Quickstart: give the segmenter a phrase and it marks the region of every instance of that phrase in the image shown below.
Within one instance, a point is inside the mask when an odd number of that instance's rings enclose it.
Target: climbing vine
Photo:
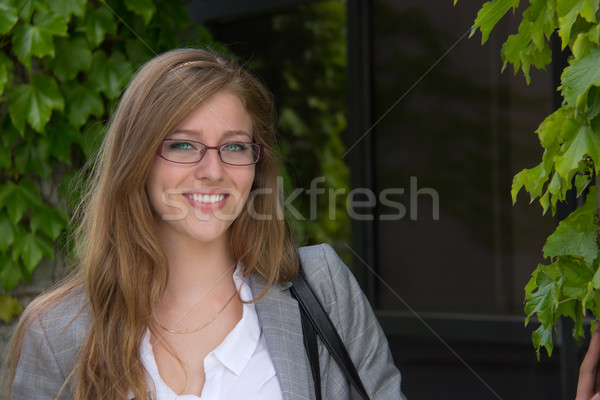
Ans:
[[[535,167],[523,170],[515,175],[511,189],[513,204],[522,188],[529,193],[531,202],[537,200],[545,214],[549,209],[554,216],[559,202],[566,202],[569,193],[574,192],[582,204],[561,222],[547,240],[542,250],[546,261],[538,265],[525,289],[525,302],[526,324],[534,316],[541,324],[533,333],[533,343],[539,357],[542,346],[551,355],[553,348],[552,333],[560,317],[569,317],[575,321],[573,336],[578,339],[584,335],[583,320],[585,315],[591,313],[596,319],[600,319],[600,280],[599,257],[600,229],[600,151],[600,25],[598,21],[599,2],[595,0],[530,0],[522,13],[518,31],[508,37],[501,50],[504,68],[512,64],[515,74],[521,71],[529,84],[531,66],[543,70],[552,60],[551,39],[556,34],[563,51],[570,52],[569,65],[562,71],[560,90],[563,101],[561,107],[545,118],[536,131],[544,151],[541,162]],[[494,0],[484,4],[480,10],[471,31],[471,37],[479,30],[484,44],[497,22],[511,11],[515,14],[520,4],[520,0]]]

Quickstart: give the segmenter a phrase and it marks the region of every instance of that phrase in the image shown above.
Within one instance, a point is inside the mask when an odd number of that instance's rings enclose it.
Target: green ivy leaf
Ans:
[[[556,211],[556,204],[559,199],[563,200],[566,196],[567,191],[570,186],[563,184],[563,180],[558,173],[554,173],[549,185],[548,186],[547,191],[552,197],[551,201],[552,207],[552,215],[555,215]],[[547,211],[548,205],[541,204],[544,206],[544,213]]]
[[[593,279],[594,273],[585,265],[583,265],[570,257],[560,257],[559,264],[564,280],[562,288],[563,294],[572,299],[584,301],[589,294],[588,283]]]
[[[52,171],[44,161],[38,145],[31,142],[21,142],[15,150],[14,165],[21,175],[24,175],[31,171],[36,173],[44,179],[49,179],[51,175]]]
[[[514,10],[518,7],[520,0],[493,0],[484,4],[478,13],[476,18],[475,23],[471,29],[470,38],[474,35],[477,29],[479,28],[482,34],[482,45],[488,40],[491,31],[496,24],[511,8]]]
[[[8,33],[14,26],[18,20],[18,10],[15,5],[14,0],[0,0],[0,35],[4,35]]]
[[[83,28],[90,41],[96,46],[103,42],[105,37],[107,34],[116,35],[117,29],[117,24],[113,15],[109,9],[105,5],[100,5],[98,9],[94,8],[92,2],[88,2],[88,8],[86,14]]]
[[[525,52],[521,54],[522,68],[524,74],[528,85],[530,82],[530,66],[532,65],[539,69],[544,69],[546,65],[552,61],[552,53],[548,45],[545,43],[543,47],[539,48],[532,44],[529,44]]]
[[[574,181],[574,185],[576,189],[577,193],[577,197],[580,197],[589,185],[591,181],[591,177],[589,175],[585,174],[576,174]]]
[[[524,20],[529,20],[531,25],[531,39],[534,45],[541,48],[547,44],[546,39],[549,39],[554,31],[557,22],[555,16],[556,11],[554,2],[549,2],[546,0],[530,0],[530,6],[524,14]]]
[[[91,116],[100,117],[104,112],[104,105],[100,94],[95,84],[87,80],[84,84],[74,83],[63,86],[63,92],[65,96],[66,104],[66,115],[70,124],[76,127],[80,127],[86,123]]]
[[[526,297],[525,312],[528,317],[536,314],[540,323],[548,325],[552,323],[554,306],[557,302],[558,292],[559,294],[558,286],[563,282],[559,282],[560,278],[558,276],[559,270],[558,266],[554,264],[547,266],[539,264],[538,268],[538,272],[536,276],[536,282],[537,288]]]
[[[14,196],[10,198],[7,204],[7,211],[12,220],[17,223],[21,220],[24,214],[29,208],[28,204],[20,200],[19,194],[15,194]]]
[[[584,116],[584,119],[592,120],[590,123],[594,132],[598,132],[600,129],[600,119],[595,118],[600,114],[600,87],[593,86],[589,89],[587,98],[588,102]]]
[[[512,200],[514,205],[516,202],[518,193],[523,186],[525,186],[525,188],[530,195],[530,203],[542,194],[543,186],[548,179],[548,174],[544,167],[544,162],[535,167],[530,169],[525,169],[521,171],[514,176],[511,191]]]
[[[150,59],[154,56],[153,52],[143,43],[139,39],[135,38],[128,38],[125,43],[126,53],[128,58],[133,65],[141,65]]]
[[[517,34],[511,35],[510,34],[502,49],[502,57],[504,61],[503,69],[505,68],[507,63],[510,62],[514,68],[514,74],[516,75],[521,65],[522,59],[521,55],[527,51],[527,47],[530,41],[531,41],[530,26],[527,21],[523,20],[519,26]]]
[[[125,0],[125,5],[127,9],[143,17],[144,22],[146,25],[149,23],[156,11],[156,7],[152,0]]]
[[[600,268],[598,268],[592,280],[592,284],[596,289],[600,289]]]
[[[70,20],[72,14],[82,18],[85,14],[86,0],[52,0],[52,9],[65,18],[66,21]]]
[[[595,47],[594,44],[590,39],[588,33],[579,33],[572,47],[572,52],[576,59],[580,59],[585,57],[592,48]]]
[[[539,268],[536,268],[533,272],[531,277],[525,287],[525,298],[529,297],[532,292],[537,288],[537,276],[539,272]],[[526,327],[529,321],[529,317],[528,315],[525,322]]]
[[[30,226],[31,232],[35,234],[41,228],[52,240],[56,240],[62,231],[68,221],[66,210],[63,208],[51,208],[44,204],[40,207],[35,208],[31,213],[30,222]]]
[[[9,96],[9,113],[15,127],[23,134],[26,120],[37,132],[42,133],[51,116],[53,110],[64,110],[64,101],[56,82],[52,77],[40,74],[32,74],[30,83],[18,86]]]
[[[12,223],[9,218],[6,214],[2,213],[0,220],[0,251],[4,254],[13,243],[15,238],[15,232]]]
[[[33,20],[34,24],[28,24],[18,25],[14,30],[12,37],[12,42],[15,54],[21,63],[27,67],[31,67],[31,56],[43,57],[48,55],[54,57],[54,51],[53,36],[66,36],[67,28],[67,22],[58,14],[46,10],[36,13]]]
[[[595,0],[584,0],[584,3],[581,9],[580,15],[589,23],[596,23],[597,21],[596,15],[600,7],[600,3]]]
[[[570,32],[573,25],[577,17],[578,13],[578,9],[575,7],[577,3],[582,1],[580,0],[564,0],[557,3],[557,12],[559,20],[559,37],[561,38],[562,46],[562,50],[568,45],[570,37]]]
[[[0,184],[0,208],[4,207],[7,204],[8,200],[13,194],[16,190],[16,184],[12,181],[7,181]]]
[[[35,26],[28,24],[23,24],[16,27],[12,36],[12,43],[14,51],[17,57],[22,64],[28,67],[31,67],[31,56],[35,54],[40,57],[53,54],[54,47],[53,49],[52,35],[45,35]]]
[[[5,87],[11,86],[10,85],[11,78],[13,74],[13,65],[12,60],[8,57],[2,52],[0,52],[0,95],[4,93]]]
[[[28,179],[25,178],[20,180],[17,186],[17,199],[30,205],[35,206],[41,206],[42,202],[37,186]]]
[[[47,10],[48,6],[47,0],[18,0],[17,4],[19,11],[19,15],[20,19],[28,23],[34,11],[38,11]]]
[[[523,14],[521,22],[516,35],[510,35],[500,51],[504,62],[503,71],[509,62],[513,64],[515,75],[521,67],[528,85],[530,82],[530,68],[532,65],[539,69],[544,69],[546,65],[552,61],[551,51],[548,44],[548,40],[555,29],[556,23],[554,3],[543,0],[530,0],[530,5]]]
[[[545,327],[542,325],[535,330],[532,335],[533,344],[536,349],[537,359],[539,362],[540,358],[540,349],[542,346],[546,348],[548,355],[551,356],[553,351],[552,332],[552,327],[550,326]]]
[[[581,301],[581,306],[582,304],[581,310],[583,315],[585,315],[588,309],[596,311],[600,311],[597,307],[599,302],[597,293],[592,283],[590,278],[585,284],[586,289],[586,293],[584,297]],[[581,328],[577,333],[581,336],[583,336],[583,331]],[[578,325],[581,324],[582,326],[582,321],[578,321]]]
[[[544,152],[542,155],[542,162],[546,171],[552,171],[554,168],[554,161],[559,153],[560,155],[560,145],[558,140],[554,140],[549,146],[545,146]]]
[[[12,149],[21,139],[21,134],[12,122],[10,117],[7,113],[4,117],[4,119],[0,125],[0,130],[2,133],[0,136],[0,143],[4,148]]]
[[[52,69],[53,73],[60,81],[65,82],[73,79],[79,71],[87,71],[91,68],[92,53],[87,41],[83,36],[73,36],[66,39],[60,39],[56,41],[56,56],[46,63],[47,68]]]
[[[92,67],[89,76],[90,81],[97,86],[98,90],[102,92],[110,99],[114,99],[119,95],[121,90],[128,81],[133,69],[130,63],[120,51],[114,51],[108,59],[105,51],[96,51],[92,57]]]
[[[577,314],[577,301],[573,299],[569,299],[571,300],[565,300],[560,303],[558,308],[557,309],[557,318],[561,316],[566,316],[575,319]]]
[[[27,280],[28,277],[25,274],[24,268],[18,263],[13,259],[13,252],[8,252],[0,255],[0,284],[4,290],[8,291],[16,287],[21,280]]]
[[[591,264],[598,257],[598,246],[596,240],[596,232],[597,228],[593,216],[594,212],[595,190],[592,189],[589,194],[585,205],[580,207],[569,215],[568,217],[561,221],[553,234],[549,236],[543,248],[544,257],[556,257],[565,255],[583,258],[587,264]]]
[[[0,294],[0,317],[7,325],[13,317],[20,314],[23,310],[23,305],[15,298],[7,294]]]
[[[600,48],[593,48],[584,58],[574,60],[570,66],[564,69],[562,76],[562,92],[569,105],[573,108],[577,108],[577,105],[581,103],[580,97],[584,95],[591,86],[600,86]]]
[[[32,182],[27,179],[23,179],[17,184],[9,181],[0,186],[0,207],[6,206],[8,214],[14,224],[19,223],[29,206],[37,206],[41,205],[42,201],[37,188]]]
[[[580,15],[589,22],[596,22],[595,14],[598,9],[598,2],[595,0],[562,0],[557,2],[557,12],[559,23],[559,36],[562,42],[562,49],[564,49],[570,42],[571,29],[577,18]]]
[[[32,273],[34,269],[40,262],[44,256],[52,260],[54,256],[54,247],[52,242],[44,236],[28,232],[24,236],[18,237],[13,248],[15,255],[19,257],[23,262],[28,272]]]
[[[11,156],[11,152],[10,148],[6,147],[0,147],[0,168],[7,169],[11,167],[12,163]]]
[[[577,133],[569,143],[563,144],[562,149],[564,153],[556,157],[555,162],[555,167],[560,176],[568,181],[570,180],[574,173],[579,168],[579,164],[585,155],[589,156],[596,162],[600,161],[600,136],[592,130],[590,126],[586,125],[582,125]]]
[[[553,307],[556,301],[558,294],[557,283],[552,282],[543,286],[539,286],[527,299],[525,311],[529,316],[537,314],[539,321],[548,324],[552,323],[553,318]]]
[[[597,24],[592,26],[588,32],[588,36],[591,41],[596,44],[600,45],[600,25],[598,24]]]
[[[561,143],[572,141],[579,131],[584,124],[583,121],[575,116],[572,108],[571,108],[566,105],[567,110],[569,114],[565,120],[562,126],[560,133]]]
[[[57,124],[48,129],[46,135],[38,139],[38,145],[39,151],[43,159],[47,162],[53,162],[55,159],[69,165],[71,164],[71,148],[73,144],[77,144],[81,145],[81,134],[77,128],[63,120],[59,120]]]

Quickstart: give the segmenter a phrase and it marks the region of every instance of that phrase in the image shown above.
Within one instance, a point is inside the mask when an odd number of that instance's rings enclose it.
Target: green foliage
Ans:
[[[566,201],[568,192],[571,188],[586,202],[560,223],[543,248],[543,254],[551,263],[538,265],[525,289],[527,322],[535,316],[541,325],[533,334],[533,342],[539,357],[541,346],[551,355],[553,348],[552,331],[561,315],[575,320],[574,338],[583,336],[583,316],[590,312],[600,320],[599,294],[600,290],[599,247],[600,239],[600,170],[600,25],[597,18],[600,6],[598,0],[529,0],[529,5],[523,12],[517,33],[509,36],[502,49],[503,65],[512,64],[516,73],[521,70],[529,84],[531,66],[542,69],[552,61],[550,39],[552,35],[559,35],[562,49],[570,50],[569,66],[562,73],[560,90],[564,100],[561,107],[540,123],[537,133],[544,152],[540,164],[515,175],[511,190],[513,203],[517,201],[518,194],[523,187],[529,193],[531,201],[538,199],[544,213],[550,208],[554,216],[558,203]],[[515,12],[520,0],[494,0],[484,4],[476,18],[472,34],[479,28],[484,43],[497,22],[511,9]]]
[[[192,37],[203,37],[196,45],[210,45],[210,35],[202,28],[193,29],[183,1],[161,0],[90,1],[80,0],[0,0],[0,265],[0,318],[6,322],[22,311],[22,305],[8,292],[22,281],[29,281],[35,269],[43,259],[53,259],[55,252],[55,244],[65,229],[69,216],[66,194],[48,190],[43,181],[61,182],[73,176],[86,160],[102,132],[101,127],[116,100],[137,67],[156,54],[179,46],[184,39],[188,45]]]
[[[15,298],[7,294],[0,294],[0,318],[6,323],[8,323],[14,314],[15,315],[22,313],[23,308],[22,304]]]
[[[271,17],[261,25],[260,40],[268,42],[269,46],[258,46],[252,49],[250,68],[265,78],[277,101],[279,120],[278,132],[283,139],[279,144],[279,153],[285,165],[283,173],[288,203],[286,209],[298,242],[305,243],[329,242],[345,257],[348,250],[340,244],[349,240],[350,222],[345,206],[346,195],[349,191],[349,170],[342,157],[345,152],[342,135],[346,129],[346,32],[345,3],[339,0],[317,2],[295,8],[292,12]],[[312,197],[307,193],[314,178],[319,181],[317,188],[325,192]],[[330,194],[335,190],[344,192],[336,196]],[[306,188],[301,194],[297,188]]]

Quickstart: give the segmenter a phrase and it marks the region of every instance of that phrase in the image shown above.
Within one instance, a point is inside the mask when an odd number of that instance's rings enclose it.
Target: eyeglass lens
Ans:
[[[203,157],[207,149],[206,145],[198,142],[183,140],[168,139],[164,141],[161,154],[163,158],[176,163],[194,163],[200,161]],[[247,165],[255,163],[258,159],[259,153],[259,145],[254,143],[244,142],[230,142],[220,145],[217,149],[221,160],[225,163],[233,165]]]

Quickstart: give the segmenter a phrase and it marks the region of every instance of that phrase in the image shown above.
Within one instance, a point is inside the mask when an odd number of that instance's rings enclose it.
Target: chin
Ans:
[[[218,241],[224,239],[228,239],[228,232],[232,222],[226,221],[210,221],[210,222],[197,226],[191,227],[189,234],[191,237],[199,242],[205,243],[209,243]]]

